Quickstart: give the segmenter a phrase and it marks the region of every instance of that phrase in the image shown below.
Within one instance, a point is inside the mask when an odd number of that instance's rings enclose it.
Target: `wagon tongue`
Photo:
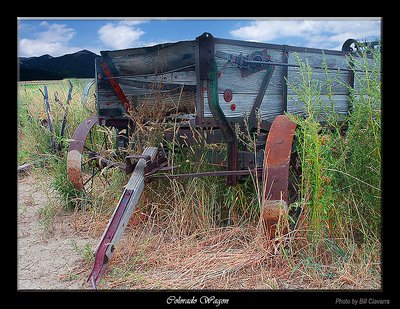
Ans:
[[[104,272],[108,262],[111,258],[115,249],[116,244],[119,240],[138,202],[144,187],[145,170],[151,161],[155,160],[158,150],[156,147],[148,147],[143,151],[143,156],[148,157],[152,160],[147,161],[143,158],[139,159],[129,181],[109,222],[104,232],[97,250],[96,253],[94,265],[87,281],[91,282],[92,285],[95,290]]]

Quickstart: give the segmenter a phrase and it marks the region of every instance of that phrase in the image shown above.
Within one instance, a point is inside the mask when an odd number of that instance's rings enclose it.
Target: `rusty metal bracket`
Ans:
[[[266,69],[267,65],[265,64],[270,61],[271,61],[271,57],[268,53],[267,48],[262,50],[256,50],[245,56],[241,54],[236,56],[222,51],[216,51],[215,56],[229,61],[225,65],[225,66],[231,63],[237,66],[241,71],[241,76],[243,78],[260,71]]]
[[[296,127],[296,123],[292,122],[286,115],[280,115],[275,118],[272,124],[267,140],[264,156],[263,179],[263,199],[261,216],[265,223],[270,239],[274,238],[277,227],[288,213],[288,199],[289,177],[289,170],[293,139]]]
[[[167,165],[168,161],[163,151],[159,149],[157,154],[155,158],[153,160],[149,155],[137,154],[132,154],[125,157],[125,171],[127,175],[131,173],[132,173],[136,166],[137,162],[132,163],[131,159],[135,159],[138,160],[142,159],[146,161],[146,166],[144,171],[146,175],[148,174],[152,174],[163,168]]]

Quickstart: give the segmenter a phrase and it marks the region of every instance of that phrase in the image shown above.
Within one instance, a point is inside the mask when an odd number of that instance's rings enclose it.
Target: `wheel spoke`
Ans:
[[[95,151],[85,145],[84,144],[84,148],[90,152],[95,153],[97,153]]]
[[[93,141],[92,130],[90,130],[89,133],[89,138],[91,145],[94,145]]]
[[[94,173],[94,169],[93,167],[93,172],[91,176],[84,182],[84,187],[91,179],[92,181],[93,177],[97,175],[101,170],[99,169],[95,172]],[[93,186],[93,181],[92,184]]]
[[[108,149],[107,136],[109,135],[105,132],[103,132],[103,137],[102,146],[106,149]]]

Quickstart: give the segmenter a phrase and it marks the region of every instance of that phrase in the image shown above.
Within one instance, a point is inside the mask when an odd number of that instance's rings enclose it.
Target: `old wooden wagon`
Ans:
[[[146,47],[102,52],[95,64],[95,82],[97,102],[97,114],[84,120],[77,129],[69,146],[68,161],[68,177],[75,187],[83,190],[94,174],[84,172],[83,165],[92,159],[100,168],[117,165],[84,144],[94,125],[113,127],[124,134],[117,135],[116,142],[121,147],[126,147],[129,136],[137,125],[127,114],[139,106],[155,105],[155,94],[162,105],[170,107],[167,117],[179,125],[174,136],[176,142],[186,145],[196,143],[195,134],[200,134],[210,143],[217,141],[226,143],[227,155],[224,171],[170,175],[175,177],[227,176],[227,185],[233,185],[252,173],[262,177],[264,188],[261,216],[265,221],[268,237],[273,238],[279,218],[288,213],[288,205],[298,196],[289,179],[290,167],[298,171],[292,151],[292,143],[296,125],[284,113],[307,116],[303,103],[289,85],[299,83],[299,61],[307,62],[313,69],[313,79],[322,81],[328,79],[341,82],[332,82],[329,92],[321,88],[322,105],[330,106],[330,111],[338,115],[339,119],[349,112],[349,89],[358,87],[354,78],[353,61],[345,55],[351,53],[355,54],[361,45],[353,40],[345,41],[342,51],[326,50],[215,38],[209,33],[205,33],[193,40],[162,44]],[[143,190],[145,177],[167,169],[165,152],[156,147],[147,147],[142,154],[125,156],[125,164],[119,166],[132,175],[107,226],[97,250],[94,266],[88,280],[96,286],[137,203]],[[249,131],[258,130],[256,151],[251,151],[239,143],[235,130],[236,125]],[[165,136],[167,140],[174,137]]]

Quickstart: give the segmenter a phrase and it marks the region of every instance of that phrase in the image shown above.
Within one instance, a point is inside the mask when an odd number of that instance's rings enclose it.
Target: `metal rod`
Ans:
[[[226,176],[233,175],[237,176],[244,175],[249,175],[253,173],[262,173],[262,168],[257,168],[259,169],[238,170],[215,171],[205,172],[194,173],[176,174],[151,175],[149,175],[149,177],[154,178],[184,178],[199,177],[220,176]]]
[[[259,64],[272,65],[288,67],[300,67],[300,65],[291,64],[278,62],[266,61],[260,61],[248,60],[244,59],[243,62],[243,63],[254,64]],[[352,69],[338,68],[327,67],[313,66],[309,66],[315,69],[321,69],[347,71],[351,71],[351,72],[355,71],[360,72],[364,72],[361,70]]]

